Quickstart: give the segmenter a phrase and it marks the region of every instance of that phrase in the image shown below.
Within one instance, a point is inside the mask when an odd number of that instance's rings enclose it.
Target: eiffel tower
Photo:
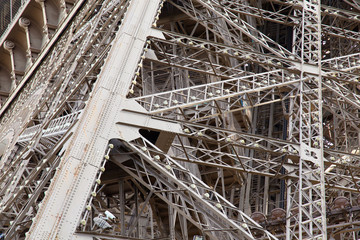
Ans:
[[[353,240],[360,238],[360,148],[360,83],[360,3],[356,0],[331,1],[327,0],[184,0],[1,0],[0,7],[0,240],[99,239],[242,240],[246,239]]]

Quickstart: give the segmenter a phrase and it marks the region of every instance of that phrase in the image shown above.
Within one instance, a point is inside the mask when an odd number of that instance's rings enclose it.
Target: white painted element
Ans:
[[[43,130],[43,137],[50,137],[56,135],[64,134],[70,127],[73,122],[78,118],[81,112],[81,111],[73,113],[72,113],[68,115],[54,119],[52,120],[47,128],[48,129]],[[38,129],[42,127],[42,125],[41,124],[26,128],[22,135],[18,137],[18,142],[24,142],[28,141],[37,133]]]
[[[155,50],[149,49],[146,53],[146,55],[145,53],[146,58],[154,60],[158,60],[158,59],[154,51]]]
[[[124,102],[124,106],[123,111],[119,114],[119,118],[117,124],[117,129],[119,132],[119,138],[126,141],[130,141],[135,139],[140,136],[138,130],[143,127],[153,129],[169,132],[178,133],[182,133],[181,127],[178,123],[174,123],[167,121],[152,118],[150,115],[145,115],[146,111],[143,107],[134,100],[132,99]]]
[[[149,35],[149,36],[154,37],[161,39],[165,39],[165,37],[163,33],[164,32],[157,29],[151,29],[151,31]]]

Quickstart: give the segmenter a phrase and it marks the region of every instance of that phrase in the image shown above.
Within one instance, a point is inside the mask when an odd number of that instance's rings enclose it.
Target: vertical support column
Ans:
[[[31,65],[33,61],[32,60],[32,55],[31,46],[30,37],[29,28],[28,28],[30,24],[30,20],[24,17],[21,17],[19,20],[19,26],[24,29],[26,36],[27,47],[26,52],[27,62],[27,66]]]
[[[137,221],[139,212],[139,208],[138,195],[139,194],[138,189],[136,185],[134,185],[135,191],[134,195],[135,201],[135,213],[134,211],[135,216],[134,218],[136,222],[135,225],[136,229],[135,236],[137,239],[139,236],[139,222]]]
[[[301,72],[300,95],[300,111],[295,120],[298,122],[299,130],[300,155],[299,166],[299,181],[292,186],[294,187],[289,186],[287,213],[288,217],[287,239],[294,239],[296,227],[298,227],[298,239],[327,239],[326,224],[325,190],[324,177],[323,150],[322,109],[321,76],[321,28],[320,1],[316,0],[303,0],[302,10],[297,10],[296,15],[302,15],[302,21],[301,27],[297,28],[294,33],[301,37],[295,38],[294,51],[301,55],[301,64],[300,68]],[[295,219],[295,224],[291,229],[290,222]],[[305,72],[311,72],[311,75],[306,75]]]
[[[46,40],[46,43],[49,39],[49,32],[47,23],[47,19],[45,5],[45,0],[36,0],[40,5],[42,10],[43,18],[43,32],[45,36]]]
[[[268,196],[269,190],[269,177],[265,176],[264,187],[264,197],[262,205],[263,205],[262,212],[266,215],[268,214],[269,208],[269,194]],[[269,122],[268,137],[272,137],[273,132],[274,114],[274,103],[271,103],[270,106]],[[272,98],[274,99],[274,94],[272,94]],[[270,145],[268,142],[268,147],[270,147]]]
[[[15,62],[13,48],[14,50],[15,45],[14,42],[10,41],[11,40],[6,40],[3,44],[4,49],[8,51],[10,56],[11,65],[11,75],[12,85],[11,89],[15,89],[18,83],[17,84],[16,77]]]
[[[62,18],[67,14],[66,1],[64,0],[60,0],[59,4],[60,3],[61,14]]]
[[[292,185],[292,180],[290,179],[288,179],[286,183],[287,184],[286,199],[286,240],[290,240],[295,238],[292,237],[295,235],[295,227],[291,224],[293,224],[293,220],[296,220],[297,222],[297,217],[292,210],[292,207],[297,205],[291,200],[296,196],[296,191],[293,190]]]
[[[179,214],[178,216],[179,220],[183,237],[183,239],[189,239],[188,232],[188,228],[187,219],[181,215]]]
[[[250,196],[251,193],[250,192],[252,185],[252,174],[248,174],[247,177],[246,191],[244,207],[244,212],[249,215],[251,215]],[[257,107],[253,109],[253,116],[251,129],[251,133],[254,134],[255,132],[257,120],[258,113],[258,109]],[[254,151],[255,150],[251,149],[249,155],[250,159],[254,157]],[[253,164],[251,161],[250,165],[252,166]]]
[[[151,207],[149,207],[150,218],[150,222],[151,226],[150,225],[151,229],[151,237],[153,240],[154,236],[154,223],[153,212]]]
[[[121,233],[121,235],[125,236],[125,206],[124,185],[124,181],[122,178],[119,182],[119,196],[120,212],[121,210],[120,215]]]
[[[175,240],[175,232],[174,228],[175,230],[174,221],[174,210],[170,203],[168,206],[169,225],[169,239],[171,240]],[[173,194],[171,193],[169,193],[168,196],[170,202],[172,202]]]

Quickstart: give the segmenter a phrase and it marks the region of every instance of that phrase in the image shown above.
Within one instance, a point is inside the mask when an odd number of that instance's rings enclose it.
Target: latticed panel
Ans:
[[[0,2],[0,39],[1,37],[1,36],[8,28],[13,19],[15,18],[21,8],[31,0],[4,0]]]

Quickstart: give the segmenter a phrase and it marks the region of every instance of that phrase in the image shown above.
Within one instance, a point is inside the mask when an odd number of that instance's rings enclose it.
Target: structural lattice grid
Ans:
[[[14,28],[6,31],[0,53],[0,92],[2,101],[0,133],[0,239],[51,239],[78,236],[100,239],[258,239],[358,239],[360,206],[359,135],[360,118],[359,113],[359,41],[360,5],[354,0],[333,1],[303,0],[232,1],[228,0],[108,0],[94,1],[47,0],[31,2],[24,11],[14,14],[26,1],[14,1],[0,9],[5,21],[17,21]],[[30,15],[32,8],[46,16],[41,20]]]
[[[13,21],[21,8],[29,2],[29,0],[4,0],[0,2],[0,10],[1,8],[0,17],[0,35],[4,35],[2,34],[7,30],[9,26]]]

